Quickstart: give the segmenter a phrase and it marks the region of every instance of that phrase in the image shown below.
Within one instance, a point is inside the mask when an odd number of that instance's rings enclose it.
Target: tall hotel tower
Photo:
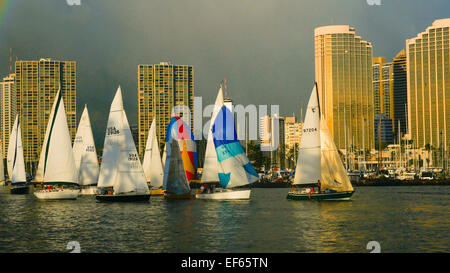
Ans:
[[[428,143],[436,148],[441,148],[443,144],[447,151],[450,144],[450,128],[449,124],[450,116],[450,73],[449,36],[450,18],[433,21],[431,26],[414,38],[406,40],[407,72],[408,114],[408,128],[412,139],[417,147],[422,148]]]
[[[393,98],[393,67],[392,63],[386,62],[386,57],[375,57],[372,59],[373,65],[372,64],[373,72],[373,83],[374,105],[374,115],[384,114],[385,117],[392,119],[394,115]]]
[[[16,113],[19,114],[22,128],[22,138],[24,150],[24,156],[27,172],[36,169],[39,158],[52,105],[60,84],[67,117],[69,130],[73,141],[76,131],[76,61],[61,61],[50,59],[41,59],[38,61],[15,61],[15,68],[16,108]]]
[[[406,56],[406,52],[403,48],[393,59],[393,92],[394,114],[394,120],[393,124],[394,128],[394,135],[398,138],[398,133],[400,130],[400,134],[404,134],[408,133],[406,124],[407,118],[407,75]],[[398,127],[400,123],[400,129]]]
[[[144,64],[138,65],[138,101],[139,153],[142,158],[145,149],[148,132],[154,117],[156,117],[156,132],[158,139],[160,145],[165,142],[166,129],[172,116],[173,107],[177,105],[184,105],[189,107],[191,115],[190,122],[191,130],[193,130],[193,123],[194,77],[194,70],[192,65],[175,65],[168,62],[161,62],[160,64],[148,65]]]
[[[14,123],[16,114],[15,109],[15,87],[14,74],[10,74],[9,76],[3,78],[3,81],[0,82],[0,132],[1,150],[5,159],[7,155],[10,134]]]
[[[355,34],[354,28],[347,25],[334,25],[315,28],[315,78],[318,86],[319,96],[323,114],[327,119],[329,128],[337,147],[345,150],[346,146],[361,150],[365,149],[374,148],[374,115],[372,83],[372,45]]]

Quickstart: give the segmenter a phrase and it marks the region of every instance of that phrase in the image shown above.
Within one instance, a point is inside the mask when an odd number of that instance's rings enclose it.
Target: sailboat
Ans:
[[[310,97],[304,123],[302,136],[300,144],[300,148],[292,190],[287,194],[287,199],[296,200],[326,200],[330,199],[341,200],[349,199],[353,195],[354,191],[339,155],[327,125],[327,122],[322,115],[318,98],[317,84],[315,84]]]
[[[45,200],[66,199],[77,199],[79,192],[79,188],[75,163],[67,121],[61,89],[59,90],[55,98],[48,121],[46,132],[42,147],[38,168],[36,173],[35,182],[41,184],[41,189],[34,192],[34,195],[39,199]]]
[[[214,121],[217,115],[221,108],[224,104],[223,92],[222,91],[222,86],[220,86],[215,102],[213,113],[212,112],[210,123],[207,139],[207,143],[204,162],[203,171],[201,179],[201,183],[212,183],[220,181],[218,176],[219,170],[219,165],[216,150],[214,144],[212,133],[212,129]]]
[[[17,114],[12,131],[10,135],[8,148],[7,163],[9,175],[11,179],[11,188],[10,192],[13,194],[24,194],[29,192],[29,186],[27,185],[24,158],[22,142],[21,133],[21,127],[19,121],[19,117]]]
[[[150,195],[144,172],[138,156],[136,148],[131,132],[126,114],[123,107],[122,94],[120,86],[119,86],[111,105],[104,144],[103,154],[98,183],[98,192],[96,199],[103,202],[122,202],[149,201]]]
[[[97,184],[99,173],[99,167],[95,145],[90,121],[87,106],[85,105],[78,127],[73,146],[73,150],[78,176],[78,181],[81,187],[80,195],[95,195],[97,188]]]
[[[179,116],[174,116],[169,123],[166,134],[166,141],[164,171],[163,188],[166,190],[165,197],[171,199],[192,199],[196,196],[192,194],[189,184],[189,180],[191,180],[195,174],[196,170],[195,162],[196,162],[195,142],[193,142],[193,135],[186,123]]]
[[[143,167],[144,171],[150,191],[150,195],[164,195],[165,191],[162,187],[163,185],[163,178],[164,172],[160,155],[159,147],[156,135],[156,118],[154,118],[151,125],[147,139],[146,148],[143,161]]]
[[[1,147],[2,147],[1,142],[0,143],[0,186],[4,186],[6,185],[6,181],[4,173],[4,164],[3,155]]]
[[[214,121],[212,129],[212,135],[218,162],[219,169],[217,174],[222,188],[215,189],[202,193],[197,193],[196,198],[201,199],[222,200],[245,199],[250,199],[251,189],[247,189],[239,188],[257,181],[258,175],[249,161],[237,137],[233,115],[229,109],[223,104]]]

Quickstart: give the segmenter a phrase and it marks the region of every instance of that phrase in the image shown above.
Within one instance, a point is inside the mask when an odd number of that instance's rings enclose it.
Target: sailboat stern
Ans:
[[[196,196],[197,199],[212,200],[246,200],[250,199],[251,191],[250,189],[237,190],[233,189],[223,189],[218,191],[210,193],[197,193]]]
[[[96,199],[101,202],[148,202],[150,199],[150,194],[120,194],[118,195],[96,195]]]
[[[24,183],[23,184],[15,185],[14,184],[10,190],[10,193],[13,194],[28,194],[29,192],[29,186]]]

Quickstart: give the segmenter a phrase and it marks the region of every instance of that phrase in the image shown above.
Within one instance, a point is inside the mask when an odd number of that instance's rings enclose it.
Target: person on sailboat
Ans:
[[[318,185],[318,193],[321,193],[321,183],[319,178],[317,185]]]

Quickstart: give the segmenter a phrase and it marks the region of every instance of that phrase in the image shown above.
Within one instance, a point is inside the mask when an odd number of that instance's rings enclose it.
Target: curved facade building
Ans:
[[[450,116],[450,55],[449,38],[450,18],[433,21],[431,26],[414,38],[406,40],[406,44],[407,66],[408,70],[407,74],[408,112],[408,126],[413,142],[420,148],[428,144],[436,148],[441,148],[443,144],[447,151],[450,144],[450,128],[449,124]]]
[[[333,25],[315,28],[315,78],[318,85],[319,97],[323,113],[327,119],[330,131],[338,148],[354,147],[355,150],[374,148],[374,110],[372,82],[372,46],[370,42],[365,41],[359,36],[355,34],[354,28],[347,25]]]

